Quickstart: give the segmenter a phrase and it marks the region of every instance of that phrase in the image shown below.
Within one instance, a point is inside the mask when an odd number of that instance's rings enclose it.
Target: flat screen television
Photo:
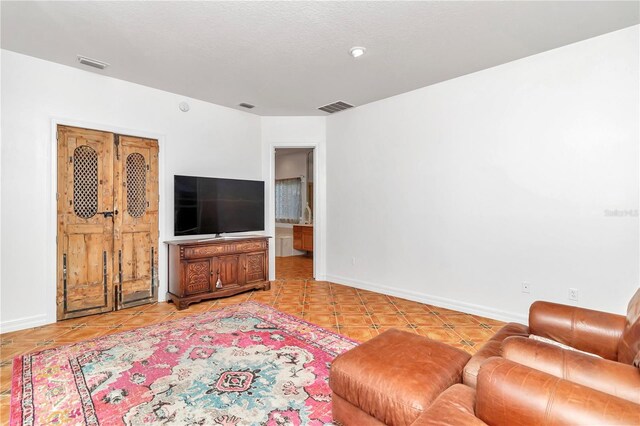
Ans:
[[[258,181],[174,175],[174,233],[177,236],[217,234],[235,232],[264,230],[264,181]]]

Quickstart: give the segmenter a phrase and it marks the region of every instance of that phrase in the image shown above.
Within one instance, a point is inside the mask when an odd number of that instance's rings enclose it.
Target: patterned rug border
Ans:
[[[34,423],[20,422],[26,412],[33,411],[33,405],[28,403],[31,399],[33,391],[32,384],[24,382],[25,368],[31,368],[31,357],[51,351],[62,351],[94,343],[123,336],[132,335],[142,330],[153,329],[160,331],[164,327],[190,319],[191,320],[210,317],[211,320],[225,316],[230,317],[246,308],[258,308],[269,312],[297,324],[317,331],[330,337],[334,337],[358,346],[360,342],[342,334],[307,321],[291,314],[281,311],[274,307],[253,301],[248,301],[230,305],[209,311],[186,316],[128,330],[97,337],[73,343],[31,352],[14,357],[12,368],[12,381],[10,403],[10,425],[32,426]],[[314,346],[320,346],[314,341],[307,342]],[[298,336],[302,337],[302,332]]]

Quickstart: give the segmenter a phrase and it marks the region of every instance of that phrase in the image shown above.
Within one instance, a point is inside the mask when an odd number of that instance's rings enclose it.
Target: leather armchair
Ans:
[[[529,326],[515,323],[508,324],[504,327],[474,355],[464,369],[463,380],[466,385],[475,387],[479,370],[483,362],[490,357],[503,355],[503,344],[506,339],[516,337],[527,338],[532,334],[547,338],[582,351],[598,355],[607,360],[638,367],[640,363],[640,290],[638,290],[629,303],[626,317],[577,307],[538,301],[531,305],[529,313]],[[529,357],[523,354],[525,345],[531,357],[536,357],[535,353],[541,346],[532,342],[524,343],[522,338],[518,346],[518,363]],[[545,355],[546,363],[553,363],[551,355]],[[561,358],[556,355],[555,362],[562,362]],[[616,368],[607,367],[611,372]],[[551,372],[550,367],[543,371]],[[542,343],[545,347],[550,345]]]
[[[640,405],[601,392],[516,363],[507,359],[495,357],[485,361],[480,370],[476,389],[460,384],[456,384],[444,391],[422,415],[411,426],[477,426],[481,425],[502,426],[545,424],[562,425],[589,424],[623,425],[640,424]]]

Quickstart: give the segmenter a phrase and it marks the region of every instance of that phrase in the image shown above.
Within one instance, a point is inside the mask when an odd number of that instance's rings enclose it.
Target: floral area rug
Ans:
[[[251,425],[322,425],[331,423],[331,404],[328,376],[330,363],[335,356],[355,346],[354,341],[258,303],[248,302],[218,310],[75,344],[24,355],[14,360],[11,409],[11,425],[63,424],[110,425],[122,424],[131,425],[157,424],[230,426]]]

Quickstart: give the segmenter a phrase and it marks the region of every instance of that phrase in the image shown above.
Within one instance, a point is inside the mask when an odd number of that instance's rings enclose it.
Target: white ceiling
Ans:
[[[316,108],[340,99],[357,106],[636,24],[639,20],[639,2],[591,1],[401,2],[15,2],[1,1],[1,48],[261,115],[328,115]],[[108,62],[112,65],[102,72],[76,63],[78,54]],[[356,61],[347,52],[353,46],[365,46],[368,52]],[[237,106],[241,102],[253,103],[257,107],[248,111]]]

